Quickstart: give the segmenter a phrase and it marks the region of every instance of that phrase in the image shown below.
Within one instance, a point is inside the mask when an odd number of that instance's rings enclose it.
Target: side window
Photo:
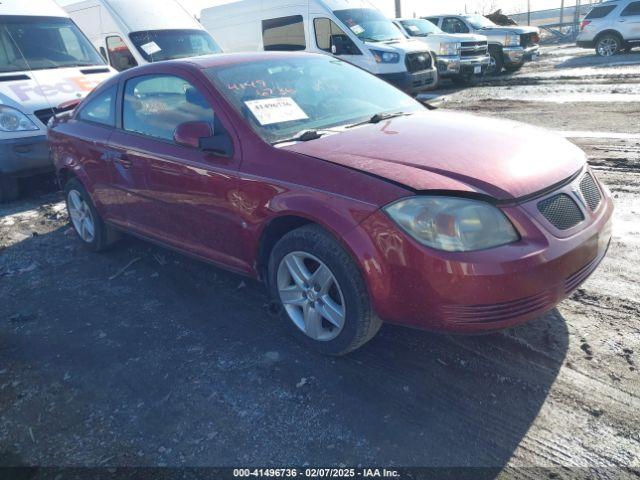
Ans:
[[[636,1],[638,2],[632,2],[622,11],[620,15],[623,16],[633,16],[640,15],[640,1]]]
[[[453,17],[448,17],[443,20],[442,30],[448,33],[458,34],[461,33],[469,33],[469,29],[464,22],[457,18]]]
[[[138,65],[138,64],[131,52],[120,36],[109,36],[106,40],[109,62],[116,70],[123,71]]]
[[[305,50],[306,46],[303,17],[300,15],[277,18],[262,21],[263,42],[265,51],[290,51]]]
[[[435,25],[437,26],[439,23],[439,18],[437,17],[426,17],[425,19],[429,21]]]
[[[331,51],[331,36],[336,36],[341,38],[343,47],[348,55],[361,55],[362,53],[345,32],[333,21],[327,18],[316,18],[314,21],[314,26],[317,48],[330,53]]]
[[[82,121],[96,123],[111,127],[115,127],[115,103],[117,92],[117,84],[98,94],[88,101],[88,102],[80,111],[77,118]]]
[[[586,16],[585,19],[594,19],[603,18],[607,16],[611,11],[616,8],[616,5],[610,5],[608,6],[602,6],[593,8]]]
[[[173,141],[173,135],[177,126],[185,122],[198,121],[205,121],[214,124],[214,112],[202,94],[186,80],[172,75],[147,75],[127,80],[125,87],[123,109],[123,129],[132,132],[168,141]]]

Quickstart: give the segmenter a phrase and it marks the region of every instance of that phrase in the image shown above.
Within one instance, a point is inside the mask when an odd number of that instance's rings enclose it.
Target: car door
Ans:
[[[618,29],[625,40],[640,40],[640,1],[635,1],[629,3],[621,12],[617,22],[618,24]]]
[[[174,141],[174,132],[179,125],[190,122],[208,122],[216,133],[225,132],[233,138],[233,131],[227,121],[215,112],[207,86],[187,72],[171,72],[131,76],[124,84],[122,102],[122,128],[112,136],[112,147],[124,154],[132,169],[144,176],[143,187],[131,193],[140,208],[130,227],[142,234],[198,256],[244,271],[252,268],[239,259],[243,256],[242,245],[238,240],[243,230],[241,218],[234,212],[233,192],[237,184],[237,173],[240,161],[240,148],[235,148],[232,156],[224,156],[179,144]]]

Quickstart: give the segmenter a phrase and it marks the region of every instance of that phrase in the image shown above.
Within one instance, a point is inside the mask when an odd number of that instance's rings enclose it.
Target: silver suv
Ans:
[[[596,53],[600,56],[612,56],[622,50],[628,51],[635,46],[640,46],[640,0],[616,0],[602,3],[597,5],[587,14],[580,27],[581,30],[577,38],[577,46],[584,48],[595,48]]]

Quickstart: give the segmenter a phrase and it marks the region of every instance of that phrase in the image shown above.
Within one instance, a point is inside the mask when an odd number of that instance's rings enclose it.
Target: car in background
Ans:
[[[408,95],[363,70],[327,55],[285,52],[269,52],[210,56],[152,64],[123,72],[98,88],[72,113],[57,117],[49,129],[52,153],[65,194],[71,222],[83,245],[94,251],[105,249],[122,230],[265,282],[273,299],[273,309],[304,344],[326,354],[343,354],[360,347],[375,335],[383,321],[424,329],[475,334],[510,327],[542,315],[575,290],[594,271],[608,250],[613,204],[609,193],[588,166],[584,152],[561,136],[514,122],[453,112],[432,111]]]
[[[504,70],[511,72],[517,71],[528,61],[536,60],[539,53],[539,31],[538,27],[520,26],[498,26],[484,16],[476,14],[464,15],[439,15],[424,17],[441,28],[444,32],[454,34],[478,34],[486,36],[488,40],[491,63],[489,69],[489,74],[499,74]]]
[[[23,0],[3,0],[0,4],[0,202],[14,200],[19,196],[19,178],[53,170],[46,137],[46,126],[50,118],[64,110],[73,108],[77,102],[102,81],[116,73],[107,66],[100,55],[66,13],[52,1],[27,2]]]
[[[85,0],[69,4],[64,7],[73,20],[77,23],[112,67],[119,71],[148,63],[166,60],[221,53],[220,47],[200,23],[175,0],[164,0],[160,3],[156,0]]]
[[[619,1],[610,1],[598,4],[586,15],[580,26],[580,32],[576,40],[577,46],[584,48],[594,48],[597,55],[606,57],[614,55],[623,50],[628,52],[635,46],[640,46],[640,0],[621,0]]]
[[[427,44],[436,59],[439,78],[450,78],[455,84],[464,85],[474,84],[475,80],[484,74],[490,64],[487,37],[481,35],[465,34],[446,34],[431,22],[427,20],[418,18],[399,18],[392,21],[396,26],[410,38],[415,38]]]
[[[238,0],[203,9],[201,13],[202,24],[220,43],[225,52],[274,51],[304,51],[332,55],[376,75],[406,92],[414,95],[437,86],[438,76],[435,63],[424,43],[409,39],[395,27],[391,20],[365,0],[304,0],[284,3],[280,0]]]

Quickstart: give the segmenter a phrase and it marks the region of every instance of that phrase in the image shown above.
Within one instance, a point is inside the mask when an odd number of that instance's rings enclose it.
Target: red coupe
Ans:
[[[472,333],[503,329],[542,315],[577,288],[596,268],[608,249],[613,206],[609,193],[589,168],[583,151],[548,131],[517,123],[451,112],[433,111],[376,77],[333,57],[301,53],[263,53],[224,55],[158,63],[126,71],[102,84],[73,113],[59,115],[50,126],[50,143],[60,182],[65,190],[70,218],[79,238],[93,251],[104,249],[124,231],[265,282],[283,318],[302,341],[327,354],[345,354],[372,339],[383,321],[431,330]]]

